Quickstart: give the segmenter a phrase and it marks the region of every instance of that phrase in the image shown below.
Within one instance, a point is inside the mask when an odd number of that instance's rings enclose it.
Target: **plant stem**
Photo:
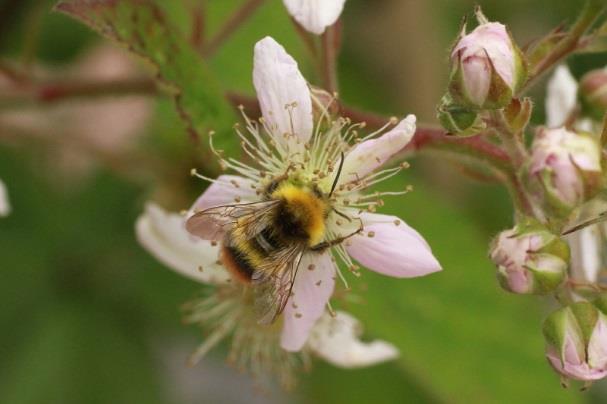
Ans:
[[[322,76],[324,87],[328,92],[333,93],[338,92],[337,67],[337,56],[339,51],[340,33],[341,24],[338,20],[338,22],[327,28],[325,32],[322,36]]]
[[[50,104],[66,100],[77,98],[91,98],[107,96],[140,95],[148,95],[157,94],[157,86],[153,80],[146,78],[138,78],[136,79],[128,79],[109,81],[61,81],[37,84],[25,84],[21,86],[16,86],[13,90],[6,91],[0,95],[0,108],[13,108],[33,104]]]
[[[197,49],[202,50],[205,38],[206,24],[206,14],[205,3],[201,0],[198,5],[192,6],[192,28],[191,35],[190,39],[193,46]]]
[[[216,34],[212,37],[204,48],[202,54],[206,57],[211,57],[223,44],[247,19],[252,16],[259,6],[263,4],[265,0],[247,0],[243,5],[232,14]]]
[[[551,51],[542,61],[535,65],[530,73],[530,78],[526,84],[522,92],[530,86],[535,81],[551,68],[571,53],[576,51],[580,47],[584,34],[600,16],[605,8],[604,0],[588,0],[575,23],[564,37]]]

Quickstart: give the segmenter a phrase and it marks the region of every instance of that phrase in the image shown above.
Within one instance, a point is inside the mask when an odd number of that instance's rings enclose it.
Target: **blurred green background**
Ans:
[[[146,200],[153,199],[173,210],[183,209],[204,186],[187,175],[197,158],[170,100],[137,99],[138,116],[120,114],[120,106],[97,112],[95,102],[79,100],[59,105],[0,105],[0,175],[9,189],[14,214],[0,221],[0,403],[464,403],[607,402],[607,384],[600,382],[582,394],[575,386],[565,391],[544,358],[541,322],[551,303],[537,298],[511,296],[500,290],[487,257],[488,242],[494,233],[510,225],[512,213],[507,194],[501,187],[468,181],[441,156],[422,155],[411,160],[413,167],[386,187],[415,186],[415,193],[388,202],[384,211],[399,215],[426,236],[445,271],[425,278],[397,281],[365,272],[356,288],[366,288],[362,303],[348,307],[365,325],[367,337],[390,340],[402,350],[400,360],[363,370],[342,370],[315,360],[313,371],[303,376],[296,392],[259,392],[247,377],[224,365],[225,347],[215,351],[194,369],[183,364],[202,336],[198,329],[180,324],[179,305],[194,295],[200,286],[169,271],[146,253],[135,241],[133,225]],[[421,121],[434,122],[434,106],[444,90],[447,73],[447,53],[463,15],[470,15],[474,3],[480,3],[488,17],[509,24],[517,40],[524,45],[562,21],[571,21],[583,2],[546,0],[478,1],[348,0],[345,10],[343,48],[340,60],[340,94],[346,103],[389,114],[416,113]],[[66,72],[95,70],[85,56],[107,42],[66,16],[50,12],[53,1],[0,1],[0,59],[23,61],[31,71],[58,78]],[[264,35],[273,35],[298,61],[310,82],[319,82],[279,0],[268,0],[208,63],[226,88],[251,94],[252,45]],[[207,31],[210,36],[243,0],[206,0]],[[188,33],[191,25],[188,7],[204,0],[160,2],[177,27]],[[605,55],[574,57],[569,63],[576,74],[607,62]],[[95,119],[112,121],[130,139],[106,143],[113,126],[99,126]],[[89,122],[72,126],[84,103],[91,107]],[[543,83],[536,89],[537,122],[542,122]]]

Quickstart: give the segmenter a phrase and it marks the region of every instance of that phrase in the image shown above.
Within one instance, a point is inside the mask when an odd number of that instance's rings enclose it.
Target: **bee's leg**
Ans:
[[[349,238],[362,232],[363,230],[362,221],[361,226],[355,231],[348,235],[341,237],[339,237],[333,240],[327,241],[322,242],[316,245],[311,247],[310,250],[317,252],[321,252],[336,245],[340,244]]]

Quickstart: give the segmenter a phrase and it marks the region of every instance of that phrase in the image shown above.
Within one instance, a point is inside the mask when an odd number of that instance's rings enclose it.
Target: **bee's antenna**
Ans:
[[[331,197],[338,183],[342,170],[344,162],[345,157],[343,152],[341,152],[341,158],[337,173],[333,183],[332,186],[331,190],[329,194],[329,197]]]

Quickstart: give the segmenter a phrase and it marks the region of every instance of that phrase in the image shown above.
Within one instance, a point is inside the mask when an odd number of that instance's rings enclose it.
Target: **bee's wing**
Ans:
[[[261,201],[259,202],[219,206],[206,209],[196,213],[186,220],[186,228],[190,233],[207,240],[220,240],[227,231],[237,224],[243,228],[248,236],[253,237],[266,227],[268,223],[267,219],[272,210],[276,205],[278,201]]]
[[[283,311],[290,296],[301,259],[305,250],[305,244],[295,244],[291,246],[277,251],[269,256],[261,267],[254,272],[252,276],[252,280],[254,287],[254,305],[258,318],[259,324],[271,324]]]

